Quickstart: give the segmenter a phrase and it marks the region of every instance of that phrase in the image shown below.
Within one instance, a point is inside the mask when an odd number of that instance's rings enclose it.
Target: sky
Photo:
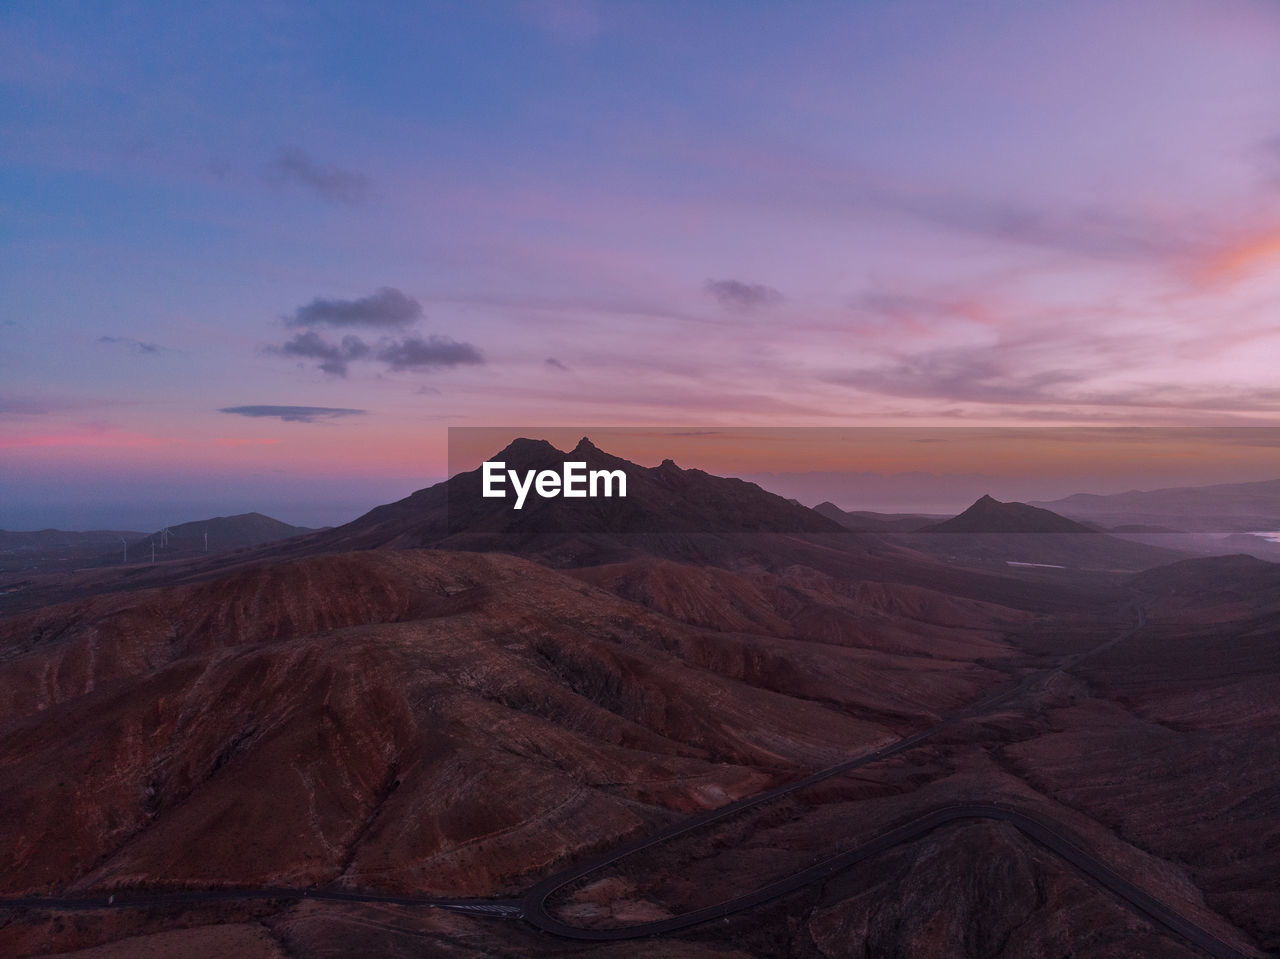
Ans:
[[[0,527],[155,527],[215,513],[258,509],[294,523],[338,523],[445,475],[448,426],[1268,426],[1280,423],[1280,111],[1280,6],[1269,0],[786,3],[542,2],[355,4],[276,1],[258,4],[8,2],[0,10]]]
[[[960,426],[952,423],[942,426],[849,426],[685,428],[623,427],[588,428],[590,443],[615,456],[652,468],[668,458],[680,466],[744,479],[811,507],[828,501],[849,510],[958,514],[986,494],[1002,501],[1053,501],[1082,492],[1108,494],[1147,490],[1277,481],[1280,427],[1226,427],[1010,426]],[[582,428],[485,427],[448,428],[448,475],[479,469],[484,461],[505,461],[505,448],[516,438],[534,436],[569,454],[583,438]],[[1255,500],[1259,492],[1235,489],[1245,500]],[[523,478],[525,468],[516,461],[498,469],[515,468]]]

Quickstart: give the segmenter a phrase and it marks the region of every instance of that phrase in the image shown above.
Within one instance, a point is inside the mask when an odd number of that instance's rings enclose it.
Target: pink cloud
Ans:
[[[0,448],[94,447],[101,448],[136,448],[181,445],[181,441],[144,434],[121,431],[82,431],[59,433],[40,433],[21,435],[0,436]]]
[[[220,447],[235,448],[249,446],[270,446],[277,445],[282,441],[272,438],[245,438],[222,437],[214,439],[214,444]]]

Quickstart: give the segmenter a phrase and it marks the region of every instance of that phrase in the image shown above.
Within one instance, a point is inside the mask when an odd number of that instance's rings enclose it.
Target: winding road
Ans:
[[[1009,687],[953,713],[931,727],[786,784],[692,816],[544,879],[521,897],[512,899],[463,899],[384,895],[331,888],[268,887],[168,892],[124,892],[78,896],[31,896],[0,899],[0,909],[93,910],[252,900],[305,900],[439,908],[492,918],[521,920],[546,933],[574,940],[615,941],[660,936],[742,912],[828,878],[860,862],[956,821],[991,820],[1007,823],[1119,898],[1130,911],[1176,934],[1216,959],[1253,959],[1262,953],[1243,953],[1111,869],[1066,834],[1063,825],[1003,802],[972,802],[939,806],[892,828],[866,842],[739,897],[673,917],[617,928],[583,928],[560,921],[547,909],[548,900],[559,891],[634,854],[827,780],[907,751],[963,721],[991,712],[1016,696],[1127,639],[1145,625],[1145,612],[1136,606],[1136,622],[1097,647],[1065,658],[1056,666],[1032,672]]]
[[[1133,912],[1181,936],[1217,959],[1243,959],[1247,956],[1123,878],[1059,832],[1048,821],[1003,803],[970,803],[941,806],[885,832],[863,844],[733,900],[666,919],[614,929],[587,929],[562,923],[546,911],[546,898],[574,878],[554,878],[534,888],[523,900],[523,918],[543,931],[567,938],[586,940],[619,940],[667,934],[755,907],[813,883],[821,882],[859,862],[920,837],[941,826],[960,820],[993,820],[1008,823],[1122,899]]]

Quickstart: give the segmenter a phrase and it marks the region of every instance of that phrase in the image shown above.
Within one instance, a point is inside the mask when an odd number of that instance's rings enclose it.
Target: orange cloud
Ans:
[[[1198,272],[1202,282],[1212,284],[1233,281],[1261,267],[1268,261],[1280,258],[1280,228],[1247,237],[1218,251],[1203,264]]]

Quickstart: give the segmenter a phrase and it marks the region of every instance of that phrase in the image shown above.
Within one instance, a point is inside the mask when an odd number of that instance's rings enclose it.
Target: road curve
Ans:
[[[732,816],[747,809],[763,805],[821,782],[883,760],[911,749],[960,722],[987,713],[1038,683],[1127,639],[1145,624],[1145,610],[1136,606],[1136,622],[1092,649],[1064,658],[1058,665],[1031,673],[1009,687],[995,692],[945,717],[935,725],[780,786],[683,819],[669,826],[616,847],[609,851],[545,879],[527,893],[523,900],[529,904],[544,889],[543,898],[566,885],[629,856]]]
[[[1241,952],[1167,906],[1115,872],[1066,837],[1049,821],[1000,802],[955,804],[939,807],[885,832],[863,844],[740,897],[674,917],[624,927],[595,929],[572,926],[553,917],[545,906],[550,895],[584,875],[581,869],[535,886],[522,900],[523,919],[538,929],[564,938],[598,941],[616,941],[668,934],[750,909],[811,884],[821,882],[862,861],[917,838],[947,823],[964,820],[993,820],[1008,823],[1119,897],[1131,911],[1177,934],[1216,959],[1250,959],[1248,954]]]

